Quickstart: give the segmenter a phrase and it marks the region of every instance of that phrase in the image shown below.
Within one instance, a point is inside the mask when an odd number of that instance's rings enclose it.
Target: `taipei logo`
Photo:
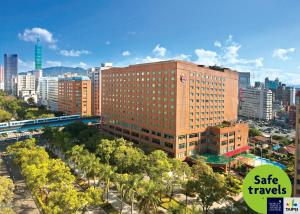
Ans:
[[[293,200],[295,199],[292,200],[287,202],[286,205],[286,211],[298,211],[298,203]]]

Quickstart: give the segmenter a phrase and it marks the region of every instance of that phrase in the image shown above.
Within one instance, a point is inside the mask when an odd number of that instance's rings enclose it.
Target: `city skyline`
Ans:
[[[160,2],[156,1],[146,2],[133,1],[121,2],[112,1],[108,2],[91,1],[87,4],[82,1],[58,3],[58,1],[44,2],[40,5],[31,0],[25,3],[20,1],[17,6],[9,2],[5,2],[0,10],[3,31],[1,35],[0,54],[18,53],[19,59],[19,72],[34,70],[34,44],[39,36],[43,46],[43,67],[58,66],[87,67],[100,66],[100,62],[112,62],[114,66],[125,66],[132,64],[172,59],[181,59],[200,64],[225,66],[243,72],[251,72],[252,83],[255,80],[263,81],[267,76],[273,79],[277,77],[284,83],[299,85],[300,81],[299,45],[297,40],[300,30],[297,24],[300,20],[298,12],[300,4],[296,2],[279,2],[275,5],[272,1],[241,3],[237,1],[232,1],[225,3],[212,1],[208,3],[193,1],[184,4],[180,1],[168,1]],[[47,8],[46,12],[43,8]]]

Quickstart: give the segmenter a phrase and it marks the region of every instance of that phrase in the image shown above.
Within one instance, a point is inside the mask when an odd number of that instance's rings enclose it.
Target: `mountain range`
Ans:
[[[77,73],[79,75],[85,75],[87,74],[86,70],[80,67],[70,67],[60,66],[57,66],[53,67],[43,68],[43,76],[55,76],[62,75],[66,73]]]

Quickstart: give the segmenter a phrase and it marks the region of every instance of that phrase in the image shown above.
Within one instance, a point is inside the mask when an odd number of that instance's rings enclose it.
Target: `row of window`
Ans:
[[[170,74],[175,74],[175,71],[173,70],[166,70],[164,71],[149,71],[143,72],[145,71],[133,72],[129,72],[131,71],[120,73],[115,73],[103,74],[103,78],[119,77],[123,77],[138,76],[150,75],[154,75],[159,74],[157,75],[166,74],[172,73]]]

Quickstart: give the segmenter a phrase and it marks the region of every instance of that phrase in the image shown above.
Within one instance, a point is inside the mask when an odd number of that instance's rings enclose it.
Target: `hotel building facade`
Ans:
[[[80,76],[76,76],[72,77],[68,77],[60,78],[58,81],[58,111],[60,111],[70,115],[77,114],[84,116],[91,115],[91,82],[89,78],[88,77]]]
[[[228,69],[215,66],[207,67],[183,61],[173,61],[168,61],[136,65],[122,68],[112,68],[102,71],[102,128],[115,136],[126,138],[136,143],[143,143],[165,151],[171,156],[182,159],[200,152],[211,152],[219,155],[234,151],[243,151],[247,146],[247,139],[248,133],[240,140],[240,136],[244,131],[244,124],[231,123],[237,121],[238,101],[238,73]],[[230,147],[222,141],[223,131],[214,130],[216,141],[211,140],[210,127],[221,125],[224,121],[229,121],[231,125],[227,126],[228,136],[231,131],[240,142],[232,141]]]
[[[294,196],[296,197],[300,197],[300,91],[298,91],[296,95],[296,130],[295,143],[296,147],[295,158],[295,169],[294,186]]]

